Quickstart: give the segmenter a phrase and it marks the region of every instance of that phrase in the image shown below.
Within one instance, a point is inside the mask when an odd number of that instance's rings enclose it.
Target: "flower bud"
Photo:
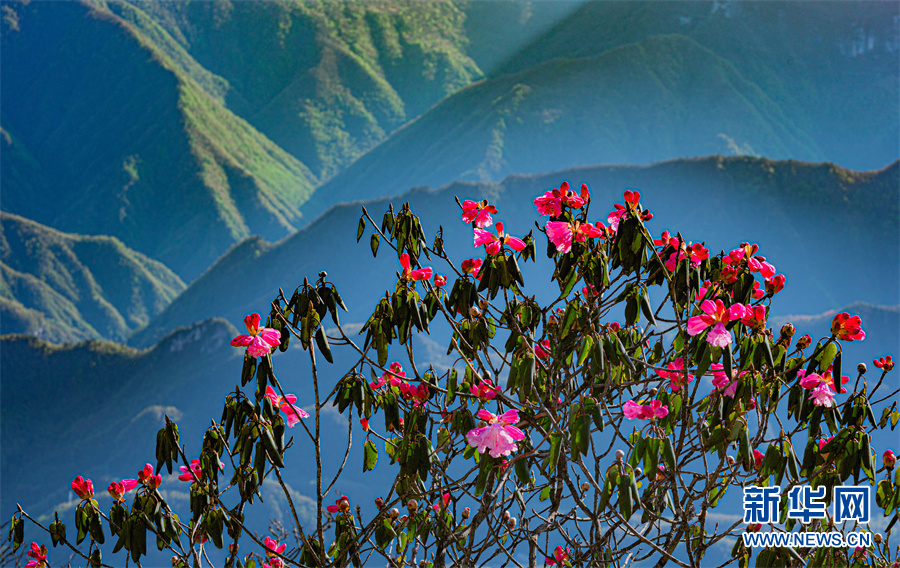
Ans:
[[[412,513],[416,511],[417,509],[417,501],[413,499],[412,499],[408,501],[407,506],[408,510]]]
[[[481,315],[481,311],[478,307],[474,306],[471,306],[469,312],[469,317],[472,319],[476,319]]]
[[[179,560],[178,556],[173,555],[170,560],[170,561],[173,566],[177,566],[180,560]]]
[[[787,323],[782,326],[780,332],[781,336],[779,339],[780,343],[786,346],[790,345],[791,340],[796,331],[794,327],[791,323]]]
[[[396,520],[399,516],[399,510],[395,507],[396,508],[392,508],[389,512],[389,515],[392,520]]]
[[[634,471],[635,478],[636,477],[640,477],[643,473],[641,468],[636,468]]]
[[[504,521],[506,521],[510,518],[510,514],[508,510],[506,511],[504,511],[502,516]]]
[[[800,338],[798,339],[797,344],[797,348],[802,350],[808,347],[811,343],[812,339],[809,334],[805,334]]]
[[[735,462],[735,458],[733,456],[729,455],[727,457],[727,462],[729,466],[733,466]]]
[[[867,371],[867,367],[864,362],[860,362],[857,366],[857,372],[861,375],[866,373]]]
[[[587,482],[583,482],[580,487],[582,492],[585,492],[589,490],[590,486],[591,485]]]
[[[405,524],[408,519],[408,517],[407,515],[403,515],[399,517],[398,521],[401,525]]]
[[[483,428],[487,426],[487,422],[486,422],[483,420],[479,420],[478,424],[477,422],[477,427],[479,428]]]
[[[757,523],[755,524],[751,524],[746,527],[746,531],[749,532],[757,532],[762,529],[762,525],[761,523]]]
[[[650,396],[654,396],[657,394],[658,390],[658,389],[654,387],[649,390],[649,394]]]
[[[378,496],[375,500],[375,504],[378,509],[381,510],[384,506],[384,502],[382,498]]]
[[[876,533],[873,538],[875,543],[877,544],[881,544],[883,540],[883,538],[881,534],[880,533]]]
[[[232,555],[236,555],[238,551],[239,547],[238,543],[234,542],[229,544],[228,549],[230,554]]]
[[[517,520],[516,517],[511,517],[506,520],[507,527],[510,530],[516,529],[515,528],[517,524]]]
[[[619,449],[620,450],[616,450],[615,455],[617,459],[617,460],[621,461],[624,457],[625,453],[623,450]]]
[[[470,515],[470,507],[466,507],[462,510],[461,515],[462,519],[467,519]]]
[[[896,457],[893,451],[887,449],[882,456],[882,461],[885,468],[889,470],[893,469],[896,463]]]
[[[425,560],[420,560],[419,564],[419,568],[427,568],[427,564]]]

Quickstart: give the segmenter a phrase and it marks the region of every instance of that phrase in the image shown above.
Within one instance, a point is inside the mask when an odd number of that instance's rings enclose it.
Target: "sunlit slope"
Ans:
[[[123,340],[132,332],[144,325],[174,299],[185,287],[181,279],[163,264],[126,247],[117,238],[85,236],[63,233],[15,215],[0,212],[0,334],[23,333],[37,336],[51,342],[74,342],[86,339],[105,339]]]
[[[163,50],[174,53],[183,50],[208,71],[228,82],[222,94],[225,105],[309,167],[318,178],[328,177],[407,121],[482,74],[466,52],[465,15],[458,5],[448,2],[367,2],[341,1],[311,2],[134,2],[109,2],[108,8],[144,30],[166,30],[174,42],[156,40]]]
[[[129,246],[168,265],[187,281],[197,276],[232,244],[253,233],[275,240],[291,232],[300,219],[298,208],[309,193],[315,180],[307,168],[217,101],[136,28],[105,9],[72,2],[5,5],[15,16],[5,16],[2,31],[3,208],[63,231],[116,236]]]
[[[408,187],[423,185],[438,186],[454,180],[498,180],[512,173],[537,173],[594,163],[646,163],[679,157],[751,151],[769,157],[813,160],[820,156],[816,142],[798,128],[780,105],[726,60],[686,36],[657,36],[592,57],[574,60],[554,60],[518,73],[486,80],[458,92],[390,137],[320,188],[303,206],[303,212],[313,216],[329,205],[345,200],[397,194]]]
[[[837,2],[825,1],[709,2],[703,1],[631,2],[586,2],[492,71],[493,75],[517,73],[556,59],[593,57],[608,50],[663,34],[684,34],[732,63],[741,75],[759,87],[770,99],[776,100],[797,127],[815,140],[821,158],[855,169],[877,169],[900,157],[900,81],[897,62],[900,51],[900,6],[895,2]],[[756,153],[772,158],[764,149],[753,147]]]
[[[417,190],[390,199],[397,209],[406,200],[422,218],[430,239],[442,223],[446,248],[458,267],[460,260],[484,254],[473,248],[471,229],[463,224],[452,198],[488,198],[499,206],[507,232],[519,236],[531,230],[537,217],[531,199],[565,180],[588,183],[593,190],[592,218],[603,220],[626,188],[640,188],[644,203],[658,215],[648,225],[654,233],[681,231],[687,240],[704,239],[713,253],[734,248],[743,240],[754,239],[773,264],[788,277],[788,285],[776,303],[792,313],[818,313],[857,301],[897,305],[897,265],[884,260],[898,257],[898,164],[877,172],[854,172],[829,164],[809,164],[758,159],[709,157],[701,159],[672,161],[650,166],[591,166],[540,176],[512,176],[499,183],[455,183],[434,192]],[[347,321],[363,323],[376,301],[395,286],[397,259],[385,248],[374,261],[366,241],[356,244],[355,233],[361,203],[350,203],[333,208],[309,226],[274,246],[251,239],[234,248],[130,341],[136,345],[149,345],[170,329],[216,315],[238,323],[246,313],[266,310],[280,286],[288,293],[306,277],[313,281],[322,269],[337,284],[352,311]],[[555,286],[543,278],[526,281],[526,294],[550,295]],[[379,221],[388,199],[364,204]],[[539,255],[541,275],[550,274],[546,258]],[[543,250],[545,238],[537,233],[538,249]],[[435,263],[438,272],[445,273],[447,268]]]

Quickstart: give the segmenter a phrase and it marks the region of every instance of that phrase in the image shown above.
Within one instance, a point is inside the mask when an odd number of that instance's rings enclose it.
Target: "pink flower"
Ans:
[[[708,343],[715,346],[724,347],[733,342],[730,332],[725,329],[723,324],[736,319],[740,319],[746,316],[746,307],[739,303],[735,303],[726,310],[723,301],[716,298],[715,303],[709,300],[704,300],[699,307],[705,314],[689,318],[687,327],[689,335],[694,336],[702,332],[710,325],[714,326],[707,336]]]
[[[47,558],[48,548],[44,545],[39,546],[36,542],[32,542],[27,555],[32,558],[25,566],[27,568],[43,568],[49,566],[47,562]]]
[[[501,392],[500,388],[494,385],[490,379],[483,379],[476,385],[470,386],[470,392],[484,402],[492,400]]]
[[[570,552],[568,548],[563,548],[560,544],[554,549],[554,558],[546,557],[545,560],[545,565],[557,565],[561,567],[568,559]]]
[[[741,243],[740,247],[731,251],[723,260],[724,264],[735,265],[740,265],[746,259],[749,270],[753,272],[760,272],[763,278],[767,279],[773,277],[776,271],[774,266],[767,262],[764,256],[753,256],[759,248],[756,244]]]
[[[402,368],[402,365],[398,362],[393,362],[389,367],[389,371],[382,374],[376,382],[371,382],[370,386],[373,390],[377,389],[386,384],[386,382],[390,381],[391,386],[398,386],[403,382],[402,379],[406,377],[406,375]]]
[[[248,333],[237,336],[231,340],[231,346],[248,346],[249,355],[255,358],[266,354],[270,352],[271,348],[277,347],[280,343],[280,331],[269,328],[259,327],[260,317],[258,313],[253,313],[246,316],[244,320]]]
[[[655,246],[664,248],[667,247],[671,247],[678,250],[679,240],[677,237],[670,235],[668,231],[663,231],[661,235],[660,239],[652,240]]]
[[[624,194],[625,205],[615,204],[615,210],[608,215],[607,222],[610,226],[610,233],[616,233],[620,221],[629,211],[636,210],[639,204],[640,194],[638,191],[626,190]]]
[[[737,380],[731,380],[724,371],[724,366],[721,364],[713,364],[709,367],[713,372],[713,377],[712,382],[713,386],[719,389],[724,389],[723,395],[733,398],[736,392]]]
[[[758,450],[754,449],[753,452],[754,466],[756,470],[759,470],[763,462],[765,455]]]
[[[700,243],[692,243],[686,247],[682,245],[679,251],[671,253],[665,264],[666,268],[670,271],[674,271],[678,262],[687,258],[690,262],[692,267],[696,267],[700,265],[701,261],[709,258],[709,253],[708,249],[703,247]]]
[[[469,200],[464,200],[463,205],[462,220],[467,223],[475,223],[475,227],[482,228],[489,226],[493,223],[491,213],[495,214],[499,213],[495,206],[489,204],[487,200],[476,202]]]
[[[278,544],[277,540],[272,539],[269,537],[265,537],[264,544],[267,550],[266,552],[268,556],[272,556],[274,554],[283,554],[286,549],[286,544]]]
[[[503,223],[497,222],[495,226],[497,231],[496,235],[478,227],[474,229],[474,246],[478,247],[484,245],[488,254],[495,255],[500,253],[504,244],[517,251],[523,251],[526,245],[521,239],[504,233],[503,227]]]
[[[681,387],[685,385],[684,363],[682,357],[679,357],[667,365],[667,369],[673,370],[675,372],[663,371],[657,371],[657,375],[664,379],[670,379],[670,387],[672,391],[678,391]],[[689,374],[687,376],[687,383],[693,381],[695,377]]]
[[[447,282],[447,277],[442,275],[438,275],[436,274],[434,278],[434,280],[435,286],[439,288],[445,286]]]
[[[475,279],[480,280],[480,276],[478,274],[480,268],[483,261],[479,258],[474,258],[462,261],[461,268],[464,274],[471,274]]]
[[[543,359],[547,359],[550,355],[550,349],[549,339],[545,339],[539,343],[535,345],[535,354],[538,358]]]
[[[423,383],[415,387],[405,382],[401,382],[398,386],[401,394],[405,400],[412,400],[416,406],[423,406],[429,397],[430,394],[428,389]]]
[[[190,462],[190,466],[180,466],[179,468],[182,473],[178,478],[179,480],[192,482],[195,481],[199,481],[202,475],[202,471],[199,459],[192,459]]]
[[[275,390],[271,386],[267,386],[266,396],[275,408],[278,408],[286,414],[286,423],[288,427],[292,427],[298,423],[300,419],[309,417],[308,413],[302,409],[293,405],[297,398],[294,394],[287,394],[283,397],[277,394]]]
[[[834,406],[834,394],[827,384],[822,384],[814,389],[807,399],[812,400],[814,405],[826,407],[826,408]]]
[[[123,501],[125,494],[136,487],[139,482],[134,479],[124,479],[118,482],[112,482],[108,487],[108,492],[113,499],[117,501]]]
[[[72,481],[71,486],[72,489],[79,498],[86,500],[92,498],[94,494],[92,481],[90,479],[86,479],[79,475]]]
[[[800,384],[803,389],[816,389],[822,386],[830,388],[832,392],[836,392],[833,385],[834,379],[832,374],[833,368],[833,364],[821,375],[814,373],[805,376],[805,370],[802,369],[798,371],[797,375],[800,379]],[[849,380],[849,376],[841,376],[841,385],[846,384]],[[841,394],[846,393],[848,389],[841,387]]]
[[[892,450],[888,449],[883,453],[882,460],[883,465],[886,469],[891,470],[895,467],[896,463],[896,456]]]
[[[891,371],[894,367],[894,363],[891,356],[889,355],[873,360],[874,366],[881,369],[886,372]]]
[[[327,512],[336,513],[340,512],[345,513],[349,513],[351,509],[348,496],[343,496],[336,500],[334,505],[328,505],[326,508]]]
[[[480,453],[490,450],[490,455],[495,458],[508,455],[517,450],[516,441],[522,440],[526,437],[523,432],[514,425],[518,423],[518,414],[516,410],[510,410],[501,415],[497,416],[486,410],[480,410],[476,416],[488,423],[486,427],[472,429],[466,435],[467,440],[470,445],[477,448]]]
[[[858,316],[851,316],[845,312],[834,315],[831,331],[834,336],[841,340],[853,341],[856,340],[861,341],[865,339],[865,333],[861,328],[861,318]]]
[[[416,281],[428,280],[431,278],[433,271],[431,267],[427,267],[415,270],[411,270],[410,263],[409,254],[405,252],[401,254],[399,259],[403,269],[401,276],[402,279]]]
[[[600,222],[597,227],[590,223],[583,223],[575,222],[575,224],[564,222],[549,221],[545,228],[547,236],[552,243],[556,246],[558,252],[565,253],[570,252],[573,240],[573,238],[579,242],[584,242],[589,238],[600,238],[605,235],[604,228]]]
[[[766,292],[760,288],[760,284],[758,281],[754,281],[753,289],[752,291],[752,295],[754,299],[760,299],[765,296]]]
[[[360,418],[360,423],[362,427],[365,431],[369,431],[369,420],[366,418]]]
[[[829,436],[831,437],[824,438],[820,438],[817,442],[818,447],[820,451],[821,451],[824,446],[835,437],[833,436]]]
[[[438,503],[433,504],[432,507],[434,511],[446,510],[449,505],[451,498],[450,493],[444,493],[441,497]]]
[[[783,289],[785,285],[785,275],[776,275],[770,278],[766,278],[765,285],[766,293],[770,295],[775,295]]]
[[[549,215],[555,217],[561,216],[562,212],[562,204],[574,209],[581,208],[589,198],[589,191],[586,184],[581,184],[581,192],[580,196],[573,191],[569,189],[569,183],[564,181],[561,185],[559,189],[548,190],[544,195],[533,199],[533,201],[540,215]]]
[[[765,328],[766,322],[766,307],[761,305],[751,306],[746,307],[746,315],[741,320],[743,324],[755,330],[761,330]]]
[[[625,417],[630,420],[636,419],[647,420],[652,420],[658,417],[660,418],[665,417],[668,413],[668,409],[667,405],[663,405],[660,401],[654,399],[650,405],[642,405],[631,400],[624,403],[623,410]]]
[[[153,466],[147,462],[142,470],[138,471],[138,481],[143,485],[149,489],[152,490],[156,489],[161,483],[161,474],[153,475]]]

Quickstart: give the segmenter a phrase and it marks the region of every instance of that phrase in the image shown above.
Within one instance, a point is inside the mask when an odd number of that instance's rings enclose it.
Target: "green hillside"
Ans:
[[[815,139],[822,158],[855,169],[877,169],[900,157],[900,81],[897,62],[900,51],[900,6],[895,2],[836,2],[816,0],[803,2],[787,1],[747,2],[728,1],[614,2],[586,2],[492,71],[493,76],[520,72],[555,59],[593,57],[608,50],[663,34],[686,35],[731,62],[742,75],[756,84],[770,99],[776,100],[795,125]]]
[[[820,155],[816,141],[796,126],[780,105],[727,61],[686,36],[656,36],[589,58],[551,61],[512,75],[505,75],[478,83],[453,95],[379,145],[320,188],[301,209],[312,217],[336,202],[398,194],[415,185],[439,186],[454,180],[498,180],[512,173],[536,173],[594,163],[645,163],[682,156],[739,153],[751,153],[776,158],[817,159]]]
[[[0,334],[21,333],[37,336],[51,342],[75,342],[87,339],[104,339],[123,340],[165,308],[185,287],[181,279],[164,265],[126,247],[117,238],[85,236],[63,233],[15,215],[0,212]]]
[[[304,165],[228,110],[176,61],[153,44],[144,33],[101,6],[72,3],[4,4],[2,85],[3,209],[64,231],[116,236],[130,247],[165,263],[187,281],[197,276],[234,243],[253,233],[275,240],[293,231],[300,220],[298,208],[311,191],[315,178]]]
[[[443,225],[445,247],[456,261],[484,253],[472,248],[471,229],[461,222],[452,196],[474,199],[488,198],[499,207],[508,232],[520,236],[531,229],[536,218],[532,198],[566,180],[576,184],[586,181],[593,190],[593,215],[603,220],[626,188],[640,188],[644,201],[658,216],[649,225],[653,233],[681,231],[687,239],[704,238],[712,251],[729,250],[748,238],[755,239],[778,270],[788,275],[788,286],[779,298],[779,305],[796,313],[818,313],[857,301],[897,306],[898,265],[883,261],[900,256],[900,213],[896,196],[900,173],[898,164],[877,172],[853,172],[833,165],[759,159],[710,157],[666,162],[650,166],[592,166],[537,176],[512,176],[499,183],[455,183],[436,191],[415,190],[390,200],[398,207],[407,200],[422,218],[428,234]],[[337,205],[308,226],[274,246],[251,239],[231,250],[129,342],[135,345],[151,345],[170,329],[213,316],[239,321],[246,313],[265,309],[280,287],[287,291],[324,269],[337,285],[351,311],[343,320],[362,323],[385,289],[393,289],[397,260],[386,253],[373,260],[367,245],[355,243],[355,231],[361,203]],[[550,284],[542,281],[526,286],[526,294],[549,293]],[[365,205],[377,219],[386,208],[388,200],[378,200]]]
[[[160,2],[137,0],[128,3],[112,1],[106,7],[142,30],[192,77],[199,71],[180,62],[199,62],[202,70],[226,81],[226,89],[211,80],[205,82],[236,113],[288,152],[308,166],[319,179],[327,178],[403,124],[456,90],[482,75],[477,65],[466,54],[465,13],[451,2],[374,2],[334,1],[296,2]]]

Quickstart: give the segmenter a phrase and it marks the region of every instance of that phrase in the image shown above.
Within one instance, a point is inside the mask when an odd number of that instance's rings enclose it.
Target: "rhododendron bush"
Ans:
[[[874,370],[843,364],[842,343],[866,338],[859,316],[836,314],[830,335],[816,341],[788,324],[773,332],[767,321],[771,304],[789,280],[749,241],[717,254],[675,232],[652,230],[653,216],[633,189],[598,214],[587,185],[576,192],[565,183],[534,198],[537,231],[502,223],[503,210],[485,201],[460,201],[460,222],[471,225],[474,258],[449,258],[440,229],[431,241],[409,205],[386,211],[379,225],[364,208],[357,230],[357,242],[370,230],[370,251],[397,255],[397,284],[374,307],[361,329],[342,325],[340,314],[347,309],[336,286],[325,273],[273,298],[264,326],[258,313],[246,315],[247,332],[231,342],[244,352],[240,386],[226,396],[222,416],[204,432],[200,455],[186,455],[177,424],[168,419],[157,435],[156,464],[135,465],[136,476],[109,485],[112,508],[100,507],[88,472],[74,472],[75,520],[55,517],[30,547],[31,566],[49,566],[55,547],[66,546],[91,567],[140,562],[154,546],[170,556],[174,567],[210,564],[210,549],[220,549],[223,566],[639,566],[757,565],[762,566],[888,566],[898,558],[890,536],[900,508],[900,474],[893,451],[873,444],[874,432],[898,426],[897,391],[885,378],[894,366],[889,355],[873,359]],[[868,526],[832,522],[830,505],[836,485],[871,485],[874,514],[890,519],[870,550],[779,548],[752,551],[739,537],[744,531],[866,532]],[[745,486],[793,488],[802,484],[824,489],[830,513],[805,525],[785,514],[768,525],[745,524],[735,510]],[[334,407],[348,421],[347,452],[361,452],[364,472],[381,465],[393,473],[373,506],[334,489],[348,463],[323,463],[323,413]],[[260,501],[264,484],[283,489],[293,527],[267,535],[245,524],[246,512]],[[282,476],[286,451],[298,452],[317,489],[313,522],[299,514]],[[558,293],[546,299],[530,293],[522,269],[545,243]],[[191,489],[189,506],[176,511],[159,490],[162,476],[175,476]],[[275,373],[280,351],[305,350],[310,372],[298,377]],[[431,362],[413,350],[419,333],[444,342],[449,358]],[[25,542],[26,511],[17,511],[8,532],[15,548]],[[337,385],[324,384],[321,366],[348,362]]]

